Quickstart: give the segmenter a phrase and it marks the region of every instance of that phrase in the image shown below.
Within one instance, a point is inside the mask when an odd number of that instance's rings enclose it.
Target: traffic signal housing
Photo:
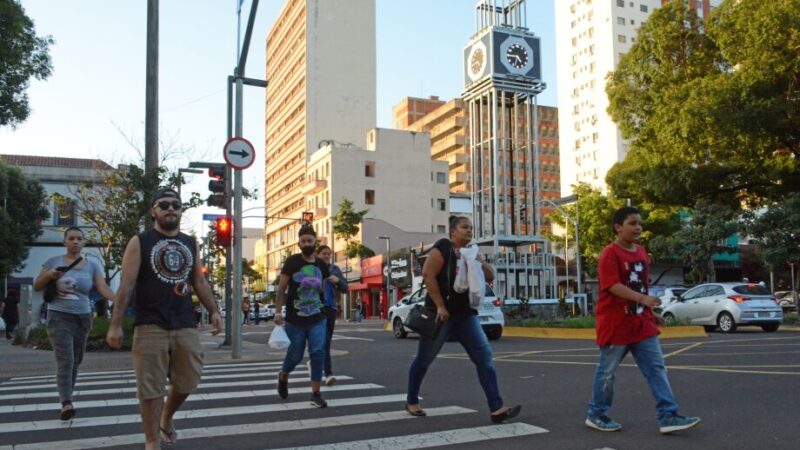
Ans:
[[[305,211],[302,214],[301,224],[304,225],[308,225],[312,224],[314,215],[313,212]]]
[[[231,246],[233,234],[233,221],[231,217],[227,216],[216,218],[215,231],[215,238],[218,246],[227,248]]]
[[[229,202],[229,200],[226,194],[226,164],[220,163],[209,167],[208,173],[212,180],[210,180],[208,186],[211,193],[207,200],[207,205],[210,206],[226,209]]]

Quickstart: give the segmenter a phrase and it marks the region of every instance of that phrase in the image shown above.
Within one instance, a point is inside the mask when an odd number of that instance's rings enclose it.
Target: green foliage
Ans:
[[[568,317],[561,320],[552,321],[540,318],[532,318],[524,320],[520,323],[520,326],[525,327],[557,328],[595,328],[595,318],[591,316],[585,317]]]
[[[31,77],[41,80],[48,78],[53,70],[48,47],[53,44],[53,39],[49,36],[37,38],[33,23],[17,0],[0,0],[0,69],[0,126],[8,126],[15,127],[27,119],[30,112],[27,91]]]
[[[746,229],[758,243],[767,265],[774,270],[789,263],[800,265],[800,193],[791,193],[784,201],[770,204],[760,216],[757,212],[750,211],[745,214]]]
[[[736,207],[743,200],[757,204],[764,200],[779,200],[789,193],[800,191],[800,128],[797,123],[800,110],[800,0],[765,2],[758,0],[724,1],[704,23],[685,2],[671,2],[655,11],[640,29],[635,43],[609,78],[607,89],[610,103],[609,113],[631,143],[627,158],[608,173],[607,181],[616,196],[633,199],[637,205],[643,201],[691,208],[700,200]]]
[[[357,211],[353,210],[353,202],[346,198],[342,198],[338,206],[337,211],[333,218],[333,232],[339,237],[345,240],[347,244],[345,253],[348,258],[352,258],[359,256],[363,258],[367,257],[374,256],[374,252],[364,246],[353,238],[359,233],[361,224],[365,215],[368,213],[368,209]]]
[[[95,317],[87,341],[86,351],[112,351],[105,342],[105,338],[110,324],[110,319],[103,317]],[[34,348],[41,350],[52,350],[52,346],[49,339],[45,325],[40,325],[31,329],[25,344],[27,347]],[[123,321],[123,330],[124,336],[122,350],[130,350],[132,345],[133,331],[133,319],[127,316]]]
[[[349,241],[345,250],[345,255],[349,258],[353,258],[357,256],[363,259],[375,256],[375,252],[369,248],[356,241]]]
[[[42,222],[49,217],[45,192],[41,184],[36,180],[26,176],[16,167],[10,166],[0,162],[0,250],[0,278],[4,278],[15,271],[24,267],[23,263],[27,258],[31,243],[42,234]]]

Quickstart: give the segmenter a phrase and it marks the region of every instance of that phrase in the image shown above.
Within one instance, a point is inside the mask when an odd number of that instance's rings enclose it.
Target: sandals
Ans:
[[[159,427],[159,436],[161,441],[165,444],[169,445],[173,444],[177,442],[177,432],[173,425],[169,431],[160,426]]]
[[[498,424],[502,423],[517,416],[521,410],[521,405],[517,405],[507,409],[499,414],[491,414],[490,417],[492,422]]]
[[[68,421],[72,419],[75,415],[76,414],[76,410],[74,408],[71,403],[70,404],[64,405],[63,404],[62,409],[60,413],[60,420],[64,421]],[[68,408],[66,409],[63,408]]]
[[[414,410],[410,409],[410,405],[406,403],[405,405],[405,409],[411,416],[418,417],[424,417],[428,414],[422,409]]]

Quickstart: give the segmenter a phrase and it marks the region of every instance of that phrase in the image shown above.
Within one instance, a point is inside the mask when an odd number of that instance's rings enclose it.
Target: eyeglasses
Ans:
[[[157,203],[157,207],[165,211],[172,207],[172,209],[176,211],[180,211],[182,209],[182,205],[181,202],[177,201],[161,201]]]

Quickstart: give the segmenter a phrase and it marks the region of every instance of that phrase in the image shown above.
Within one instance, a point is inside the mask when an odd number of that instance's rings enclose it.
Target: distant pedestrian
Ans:
[[[260,321],[260,304],[257,302],[255,302],[254,307],[254,315],[255,325],[258,325]]]
[[[469,292],[459,293],[453,289],[456,276],[457,259],[461,257],[460,252],[472,239],[473,226],[468,217],[450,216],[449,221],[449,239],[441,239],[437,241],[425,260],[422,272],[427,291],[425,306],[431,308],[436,307],[436,321],[441,324],[439,332],[435,339],[420,335],[416,356],[409,370],[406,410],[410,415],[419,417],[427,415],[420,405],[419,392],[424,376],[441,349],[447,337],[451,335],[461,343],[475,366],[480,384],[486,397],[490,413],[490,420],[495,423],[501,423],[517,416],[521,410],[521,406],[506,407],[500,395],[496,372],[493,362],[493,352],[486,335],[480,324],[476,311],[470,307]],[[493,269],[479,257],[486,281],[491,282],[494,278]]]
[[[595,372],[591,397],[585,423],[588,427],[602,431],[618,431],[623,427],[607,415],[613,401],[615,372],[626,355],[630,352],[646,380],[655,399],[660,433],[669,433],[693,427],[700,422],[700,418],[678,416],[678,406],[668,379],[663,355],[658,336],[658,325],[663,325],[663,319],[651,310],[661,303],[659,298],[648,295],[649,263],[645,249],[636,243],[640,240],[642,229],[642,219],[639,211],[632,207],[622,207],[613,214],[613,226],[617,239],[605,247],[601,254],[598,265],[600,296],[596,308],[596,321],[597,343],[600,349],[600,358]]]
[[[134,300],[135,317],[132,354],[137,383],[137,396],[140,406],[147,450],[160,449],[160,441],[169,444],[178,441],[173,421],[173,415],[198,385],[201,378],[203,353],[195,320],[192,289],[206,309],[211,312],[212,334],[218,334],[222,327],[220,315],[206,279],[203,274],[198,245],[195,238],[179,231],[182,204],[177,192],[171,189],[160,189],[154,194],[150,213],[155,222],[153,228],[131,238],[123,255],[121,280],[106,341],[114,349],[121,349],[123,338],[122,322],[129,303]],[[170,385],[167,397],[164,403],[164,389],[168,376]]]
[[[243,320],[243,324],[249,324],[249,314],[250,308],[249,301],[245,300],[243,300],[242,304]]]
[[[336,379],[333,374],[330,351],[332,338],[338,313],[339,298],[342,293],[346,293],[348,289],[348,283],[341,270],[337,265],[331,263],[332,257],[332,249],[326,245],[321,245],[316,252],[318,257],[329,266],[330,277],[324,281],[324,311],[327,321],[327,336],[325,348],[325,362],[324,367],[325,381],[325,385],[329,386],[335,383]]]
[[[66,248],[66,254],[53,257],[46,261],[34,284],[34,290],[42,291],[51,283],[55,283],[57,295],[47,306],[47,332],[57,364],[56,380],[62,407],[60,414],[60,420],[70,420],[76,413],[72,403],[72,394],[77,380],[78,368],[83,358],[89,333],[92,327],[93,309],[89,294],[93,289],[102,297],[101,301],[113,298],[114,294],[106,282],[102,267],[93,259],[84,259],[69,270],[64,270],[79,259],[86,243],[82,229],[70,226],[64,233],[64,244]]]
[[[362,303],[358,303],[356,307],[356,319],[360,324],[364,318],[364,308]]]
[[[283,325],[291,343],[287,351],[277,382],[277,390],[280,397],[284,400],[288,398],[288,376],[302,359],[307,341],[311,368],[311,405],[322,408],[328,404],[321,396],[320,389],[325,356],[326,334],[326,317],[323,311],[323,281],[329,278],[328,264],[315,256],[316,234],[311,226],[305,225],[299,231],[298,236],[301,253],[292,255],[284,262],[280,276],[277,291],[275,325]],[[286,306],[286,318],[279,312]]]
[[[7,339],[12,339],[14,331],[19,321],[19,313],[18,309],[19,297],[17,290],[9,290],[8,293],[3,302],[3,310],[2,317],[5,323],[5,331]]]

